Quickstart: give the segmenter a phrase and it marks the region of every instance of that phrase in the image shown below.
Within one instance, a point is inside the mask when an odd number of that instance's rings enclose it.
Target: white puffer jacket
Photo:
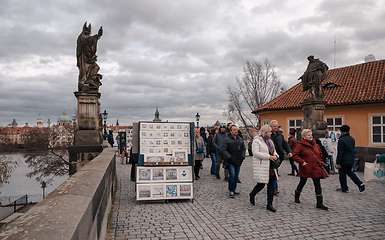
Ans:
[[[267,144],[265,142],[262,137],[258,135],[254,137],[252,145],[253,159],[253,174],[255,179],[257,183],[265,183],[267,184],[269,180],[269,173],[270,159],[269,161],[270,156]],[[274,142],[270,139],[269,139],[269,140],[274,147]],[[278,158],[278,154],[274,150],[274,156],[275,154]]]

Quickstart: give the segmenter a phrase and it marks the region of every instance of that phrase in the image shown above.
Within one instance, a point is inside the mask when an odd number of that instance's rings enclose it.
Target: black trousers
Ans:
[[[197,176],[198,178],[199,174],[200,168],[202,164],[202,160],[195,160],[194,173],[196,178]]]
[[[263,183],[257,183],[254,187],[251,193],[252,196],[255,197],[255,195],[261,191],[265,186],[267,184]],[[272,190],[273,192],[274,190],[274,182],[276,179],[276,177],[274,176],[269,176],[269,180],[267,186],[267,188],[268,192]]]
[[[322,190],[320,182],[320,178],[312,178],[315,189],[316,196],[317,195],[322,195]],[[300,192],[301,192],[307,181],[307,178],[300,177],[300,181],[297,187],[297,191]]]

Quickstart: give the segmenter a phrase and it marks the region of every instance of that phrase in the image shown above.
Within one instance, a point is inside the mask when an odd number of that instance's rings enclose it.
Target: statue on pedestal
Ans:
[[[82,33],[78,36],[77,43],[77,48],[76,52],[77,60],[77,67],[79,68],[78,91],[85,92],[98,92],[99,86],[102,85],[100,79],[102,79],[102,75],[98,73],[100,67],[96,64],[97,58],[96,54],[97,48],[97,43],[100,38],[103,34],[103,30],[101,26],[98,33],[93,36],[91,34],[91,24],[89,24],[87,28],[87,22],[85,22]]]
[[[303,75],[297,80],[302,80],[303,91],[309,91],[309,97],[313,99],[323,99],[324,95],[323,92],[322,83],[325,78],[326,78],[326,74],[328,70],[328,66],[324,63],[318,59],[315,59],[313,55],[311,55],[306,59],[310,60],[307,68]]]

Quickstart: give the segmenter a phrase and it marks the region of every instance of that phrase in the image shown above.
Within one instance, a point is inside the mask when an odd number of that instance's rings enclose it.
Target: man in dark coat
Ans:
[[[215,174],[217,179],[220,179],[220,173],[219,175],[220,169],[220,167],[223,162],[224,165],[222,153],[220,147],[220,146],[226,137],[227,136],[226,131],[226,125],[222,123],[217,134],[216,132],[212,142],[212,148],[213,146],[216,150],[216,158],[217,156],[216,169]],[[225,168],[224,175],[225,173],[225,179],[228,178],[228,170],[227,172]]]
[[[112,148],[114,143],[113,134],[113,130],[109,130],[108,138],[108,142],[111,146]]]
[[[341,188],[336,189],[343,192],[348,192],[347,180],[346,175],[348,175],[351,179],[358,187],[360,192],[365,191],[365,186],[363,183],[356,175],[352,170],[354,164],[355,156],[355,138],[351,137],[349,132],[351,128],[347,125],[342,125],[340,129],[341,135],[338,142],[337,153],[337,158],[336,163],[339,170],[339,179]]]
[[[271,138],[274,143],[275,149],[281,161],[281,163],[284,159],[284,149],[287,153],[289,158],[291,158],[293,154],[291,149],[288,143],[284,138],[282,134],[279,130],[279,126],[277,121],[273,119],[270,123],[270,127],[272,128],[272,133]],[[278,184],[276,180],[274,183],[274,193],[276,196],[279,192],[278,189]]]
[[[239,193],[235,191],[237,186],[240,169],[242,163],[245,158],[245,153],[246,151],[244,142],[242,138],[238,134],[238,130],[237,126],[233,125],[230,128],[230,135],[227,135],[220,148],[221,148],[224,159],[226,159],[229,169],[229,178],[228,183],[230,194],[230,198],[234,198],[234,195]]]

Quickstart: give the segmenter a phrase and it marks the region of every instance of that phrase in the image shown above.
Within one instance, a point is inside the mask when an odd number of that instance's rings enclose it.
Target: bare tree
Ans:
[[[0,188],[1,188],[3,184],[9,183],[8,180],[11,176],[11,174],[19,163],[18,161],[13,161],[12,158],[9,157],[5,155],[0,155]],[[0,203],[1,205],[1,201]]]
[[[283,83],[279,79],[279,77],[276,73],[269,60],[265,59],[264,63],[256,62],[251,62],[247,61],[245,66],[243,68],[243,76],[240,80],[237,76],[235,86],[228,86],[228,116],[233,116],[244,125],[249,136],[251,136],[249,129],[249,127],[260,127],[260,120],[259,116],[255,117],[251,112],[253,110],[263,105],[284,92],[286,88]]]
[[[35,128],[31,130],[26,138],[26,145],[28,152],[23,156],[27,159],[25,161],[32,170],[27,176],[32,178],[33,176],[40,183],[49,183],[57,176],[62,176],[68,174],[69,166],[68,146],[73,143],[74,128],[71,126],[55,126],[51,128],[41,129]]]

